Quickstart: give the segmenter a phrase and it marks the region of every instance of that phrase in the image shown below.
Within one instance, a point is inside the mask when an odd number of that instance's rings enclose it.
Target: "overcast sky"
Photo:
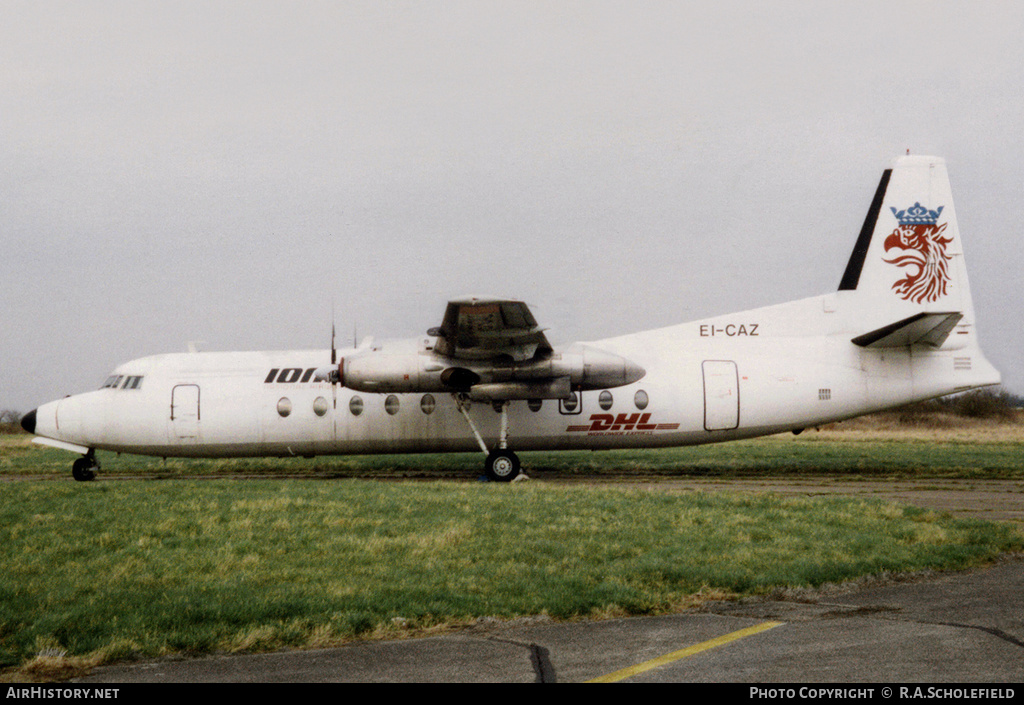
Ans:
[[[1024,394],[1021,207],[1024,176],[1024,3],[1016,2],[542,2],[336,2],[145,2],[60,2],[0,0],[0,366],[0,407],[27,411],[46,401],[98,387],[112,367],[141,355],[185,350],[190,340],[208,350],[326,348],[333,309],[340,336],[412,337],[440,323],[447,299],[473,292],[525,299],[554,342],[595,339],[835,291],[882,171],[905,150],[947,158],[984,349],[1013,393]]]

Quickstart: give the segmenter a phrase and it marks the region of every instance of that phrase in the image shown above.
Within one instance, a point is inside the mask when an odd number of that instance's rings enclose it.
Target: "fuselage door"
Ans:
[[[735,361],[705,360],[703,364],[704,397],[705,405],[704,426],[707,431],[730,430],[738,428],[739,422],[739,395],[737,367]]]
[[[179,384],[172,389],[171,414],[172,440],[177,440],[181,442],[197,441],[199,433],[200,409],[200,389],[198,385],[192,384]]]

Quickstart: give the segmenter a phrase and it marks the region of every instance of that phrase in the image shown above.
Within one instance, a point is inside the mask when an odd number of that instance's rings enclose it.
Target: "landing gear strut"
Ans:
[[[100,467],[95,458],[94,452],[91,448],[87,454],[73,463],[72,472],[74,479],[82,482],[94,480],[96,472]]]
[[[488,479],[495,482],[509,482],[515,479],[520,473],[521,466],[518,456],[512,451],[507,448],[508,442],[508,412],[509,401],[499,402],[501,406],[501,430],[499,440],[496,448],[490,451],[468,413],[468,404],[465,395],[455,395],[457,406],[469,425],[482,451],[487,457],[484,467],[484,472]]]

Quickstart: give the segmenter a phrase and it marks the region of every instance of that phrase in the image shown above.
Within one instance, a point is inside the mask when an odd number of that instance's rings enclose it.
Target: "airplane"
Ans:
[[[918,401],[1000,383],[1000,375],[981,351],[949,179],[943,158],[901,155],[883,172],[837,292],[607,339],[554,347],[523,301],[471,295],[448,302],[441,325],[407,341],[364,342],[342,350],[326,350],[265,352],[195,352],[149,356],[118,366],[99,389],[41,405],[21,422],[37,443],[80,453],[71,470],[76,481],[95,478],[97,450],[167,457],[312,456],[341,454],[483,452],[486,478],[507,483],[522,474],[517,450],[656,448],[720,442],[801,430]]]

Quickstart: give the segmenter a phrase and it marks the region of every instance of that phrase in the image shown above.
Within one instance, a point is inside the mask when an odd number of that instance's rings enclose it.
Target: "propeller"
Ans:
[[[318,382],[331,382],[334,394],[334,403],[336,409],[337,385],[341,382],[336,345],[336,326],[332,319],[331,334],[331,345],[330,366],[318,368],[315,372],[313,377],[313,381]]]
[[[333,313],[333,305],[332,308],[332,322],[331,345],[331,371],[328,376],[331,382],[333,407],[336,411],[337,407],[337,382],[338,378],[337,357],[337,353],[335,339],[335,323]]]

